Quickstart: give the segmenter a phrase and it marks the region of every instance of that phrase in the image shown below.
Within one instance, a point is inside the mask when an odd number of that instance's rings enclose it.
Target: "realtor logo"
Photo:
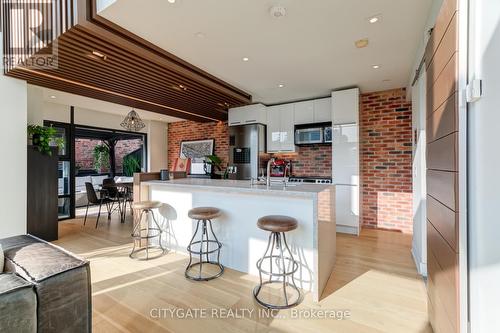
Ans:
[[[5,69],[9,70],[18,67],[23,67],[33,69],[53,69],[57,68],[57,44],[53,29],[54,26],[53,21],[56,15],[53,0],[2,0],[2,20],[3,58],[2,64]]]

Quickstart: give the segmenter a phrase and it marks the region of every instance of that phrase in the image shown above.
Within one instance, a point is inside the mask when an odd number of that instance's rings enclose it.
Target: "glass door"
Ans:
[[[64,140],[64,148],[60,149],[58,153],[59,160],[58,167],[58,214],[59,220],[66,219],[74,217],[74,203],[72,187],[72,179],[71,175],[73,166],[71,162],[72,160],[72,141],[70,137],[70,124],[61,123],[49,121],[44,121],[44,126],[51,126],[57,130],[58,136]]]

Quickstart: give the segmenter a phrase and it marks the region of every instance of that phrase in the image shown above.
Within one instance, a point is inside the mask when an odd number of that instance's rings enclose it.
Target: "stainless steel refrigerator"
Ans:
[[[261,124],[250,124],[252,125],[233,126],[229,128],[229,166],[233,166],[236,167],[236,173],[230,178],[241,180],[248,180],[252,178],[256,179],[260,176],[259,171],[262,167],[262,157],[266,151],[266,126]]]

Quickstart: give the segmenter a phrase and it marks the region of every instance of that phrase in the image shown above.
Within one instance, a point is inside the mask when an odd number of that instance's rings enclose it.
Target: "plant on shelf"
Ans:
[[[134,173],[142,171],[141,170],[141,160],[137,157],[133,155],[128,155],[123,158],[123,171],[124,175],[128,177],[132,177]]]
[[[93,166],[94,164],[94,169],[98,172],[102,172],[109,168],[110,166],[110,151],[108,146],[104,144],[99,144],[94,147],[93,153],[94,161]]]
[[[57,136],[58,133],[56,129],[51,126],[49,127],[31,124],[27,126],[28,137],[31,141],[32,145],[40,152],[47,155],[51,156],[52,152],[51,147],[56,147],[60,150],[64,148],[64,138]]]

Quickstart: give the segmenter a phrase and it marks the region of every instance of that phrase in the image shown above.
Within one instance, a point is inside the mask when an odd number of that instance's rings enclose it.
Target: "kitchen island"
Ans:
[[[225,267],[258,276],[256,263],[266,249],[269,234],[256,226],[259,217],[266,215],[286,215],[296,218],[300,226],[294,231],[287,233],[287,239],[295,259],[299,262],[299,268],[294,276],[297,285],[306,292],[311,292],[314,301],[318,301],[332,271],[335,261],[336,230],[335,215],[335,185],[288,185],[278,184],[267,187],[266,185],[253,185],[250,181],[195,179],[188,178],[166,181],[154,180],[141,182],[142,200],[149,199],[167,204],[160,211],[160,217],[170,234],[166,246],[177,251],[186,253],[186,249],[195,229],[195,222],[188,218],[188,212],[192,207],[211,206],[219,208],[223,214],[213,222],[215,234],[222,243],[221,262]]]

